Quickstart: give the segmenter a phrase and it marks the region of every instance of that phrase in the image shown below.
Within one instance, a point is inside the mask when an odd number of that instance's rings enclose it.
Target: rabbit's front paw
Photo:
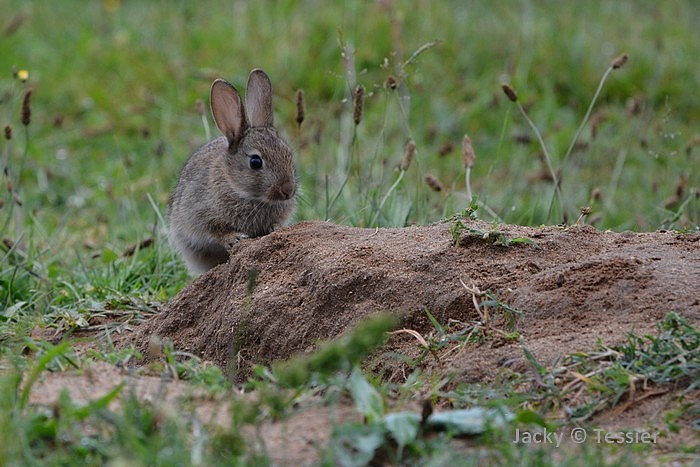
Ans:
[[[245,233],[237,232],[232,232],[224,236],[223,241],[224,246],[226,250],[230,250],[237,245],[240,241],[244,239],[249,238]]]

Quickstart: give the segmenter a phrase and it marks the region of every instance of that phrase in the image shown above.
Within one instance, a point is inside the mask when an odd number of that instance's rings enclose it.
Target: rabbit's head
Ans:
[[[227,81],[219,79],[214,82],[211,89],[211,110],[217,126],[228,140],[228,152],[226,158],[227,172],[225,176],[237,195],[245,199],[267,202],[281,202],[292,201],[296,192],[296,174],[291,150],[273,126],[272,89],[268,76],[261,69],[255,69],[250,73],[247,84],[245,106],[237,90]]]

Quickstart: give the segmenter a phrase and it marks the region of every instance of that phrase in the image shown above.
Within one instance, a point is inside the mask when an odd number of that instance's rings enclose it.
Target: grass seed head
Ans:
[[[514,102],[518,102],[518,97],[516,91],[510,85],[506,83],[502,83],[501,85],[502,89],[510,101]]]
[[[471,167],[475,166],[476,156],[472,146],[470,138],[466,133],[463,138],[462,148],[463,152],[463,159],[465,167]]]
[[[442,157],[448,155],[454,149],[454,145],[450,142],[446,142],[439,148],[438,152],[438,156]]]
[[[599,126],[608,118],[609,114],[606,110],[602,110],[597,112],[592,116],[590,121],[591,133],[591,139],[595,139],[598,133]]]
[[[687,175],[683,174],[682,175],[681,174],[677,183],[675,192],[676,194],[679,198],[683,196],[685,192],[689,178]]]
[[[26,126],[28,126],[31,120],[31,102],[32,88],[28,88],[25,92],[22,104],[21,117],[21,123]]]
[[[296,95],[296,105],[297,111],[296,120],[298,125],[301,125],[305,118],[305,105],[304,92],[302,89],[298,89]]]
[[[618,69],[625,65],[625,64],[628,60],[629,57],[627,53],[623,53],[613,59],[611,63],[612,68],[614,69]]]
[[[635,116],[640,114],[644,107],[644,97],[640,95],[636,95],[628,100],[627,104],[625,108],[626,112],[631,116]]]
[[[195,108],[197,113],[200,117],[205,115],[206,113],[206,109],[203,100],[199,99],[197,99],[195,103]]]
[[[7,124],[4,128],[4,136],[6,140],[11,140],[12,138],[12,129],[11,125]]]
[[[700,134],[694,134],[686,144],[685,148],[685,152],[688,156],[692,153],[694,148],[700,146]]]
[[[581,223],[585,217],[591,214],[592,210],[593,209],[589,206],[584,206],[580,207],[580,215],[576,221],[575,224],[577,226],[581,225]]]
[[[430,174],[426,174],[424,177],[424,181],[433,191],[440,192],[444,189],[444,187],[441,181],[436,177]]]
[[[405,149],[404,156],[400,165],[400,171],[406,171],[409,167],[412,161],[415,154],[416,146],[415,142],[412,137],[406,144]]]
[[[9,250],[13,249],[15,245],[15,241],[11,238],[7,236],[6,236],[2,238],[2,244]]]
[[[358,84],[355,89],[353,95],[353,119],[356,126],[361,122],[363,111],[363,107],[365,88],[360,84]]]

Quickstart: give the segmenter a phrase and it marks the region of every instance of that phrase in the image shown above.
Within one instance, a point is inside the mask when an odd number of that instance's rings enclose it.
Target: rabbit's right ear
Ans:
[[[250,74],[247,83],[246,98],[246,110],[252,127],[271,127],[273,123],[272,94],[272,88],[270,80],[263,70],[259,69],[253,69]]]
[[[219,129],[227,139],[230,147],[235,147],[241,139],[247,125],[245,112],[241,98],[234,86],[222,79],[216,79],[212,85],[211,92],[211,110],[216,124]]]

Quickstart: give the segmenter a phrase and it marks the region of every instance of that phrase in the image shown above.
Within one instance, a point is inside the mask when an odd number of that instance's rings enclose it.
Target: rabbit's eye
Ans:
[[[260,156],[258,155],[252,155],[249,160],[250,168],[254,170],[258,170],[262,168],[263,164],[263,162]]]

